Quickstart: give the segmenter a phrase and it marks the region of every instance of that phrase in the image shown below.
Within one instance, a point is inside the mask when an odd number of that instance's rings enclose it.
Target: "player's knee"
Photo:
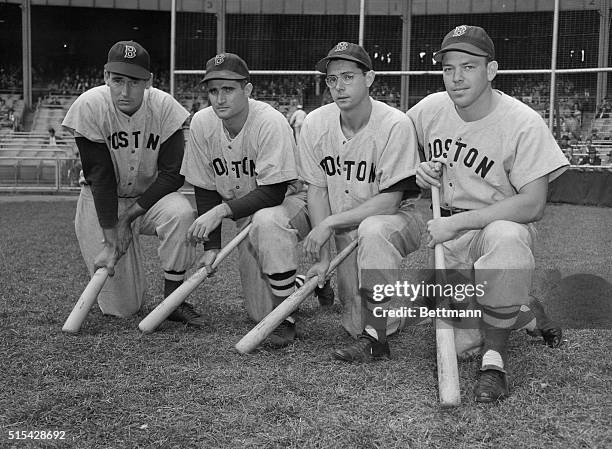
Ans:
[[[279,207],[272,207],[258,210],[253,216],[252,220],[252,224],[253,229],[264,230],[270,230],[278,226],[283,222],[283,218],[282,209]]]
[[[486,241],[494,241],[510,245],[518,243],[528,243],[530,239],[529,232],[525,226],[511,221],[501,220],[497,220],[486,226],[484,230],[484,237]]]
[[[360,241],[364,239],[366,240],[373,239],[377,238],[385,234],[385,231],[387,224],[381,217],[377,216],[370,216],[363,220],[360,224],[358,228],[358,236]]]

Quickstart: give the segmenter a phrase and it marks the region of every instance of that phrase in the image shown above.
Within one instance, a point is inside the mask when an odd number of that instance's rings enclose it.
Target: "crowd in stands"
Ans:
[[[0,96],[0,129],[16,131],[20,131],[22,127],[22,121],[24,106],[23,100],[17,94],[11,94],[9,95],[4,95]]]

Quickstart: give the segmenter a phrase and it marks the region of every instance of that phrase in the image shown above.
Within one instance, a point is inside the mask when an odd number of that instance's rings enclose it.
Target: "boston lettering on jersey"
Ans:
[[[434,139],[433,144],[430,142],[428,143],[429,151],[429,159],[442,157],[457,163],[461,163],[467,167],[473,169],[476,174],[484,178],[496,162],[483,155],[479,154],[479,150],[475,148],[466,148],[469,146],[457,140],[453,142],[450,138],[443,141],[440,139]],[[454,154],[448,154],[454,149]]]
[[[327,156],[320,161],[320,165],[327,176],[342,176],[342,172],[346,172],[346,181],[367,181],[369,184],[375,182],[376,178],[376,167],[374,163],[369,163],[365,161],[346,160],[341,162],[339,156],[334,159],[332,156]]]
[[[124,131],[120,131],[114,133],[106,138],[110,142],[112,149],[116,150],[130,146],[130,137],[132,140],[133,148],[138,148],[145,140],[140,138],[141,131],[134,131],[130,133]],[[160,135],[153,134],[151,133],[146,141],[146,149],[156,150],[160,140]]]
[[[234,173],[236,178],[240,178],[241,174],[252,177],[257,176],[255,161],[245,157],[243,159],[235,161],[229,161],[229,165],[227,160],[223,158],[215,158],[211,164],[217,176],[230,176],[230,171]]]

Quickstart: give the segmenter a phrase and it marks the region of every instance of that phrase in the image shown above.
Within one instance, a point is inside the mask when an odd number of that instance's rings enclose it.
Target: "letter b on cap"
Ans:
[[[126,45],[125,48],[124,58],[129,59],[135,58],[136,56],[136,49],[135,47],[130,45]]]

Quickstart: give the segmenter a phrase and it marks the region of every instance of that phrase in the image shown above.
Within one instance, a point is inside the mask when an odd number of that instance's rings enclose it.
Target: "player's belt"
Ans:
[[[469,210],[464,209],[454,208],[445,208],[441,207],[440,209],[440,213],[442,217],[447,217],[460,213],[468,211]]]

